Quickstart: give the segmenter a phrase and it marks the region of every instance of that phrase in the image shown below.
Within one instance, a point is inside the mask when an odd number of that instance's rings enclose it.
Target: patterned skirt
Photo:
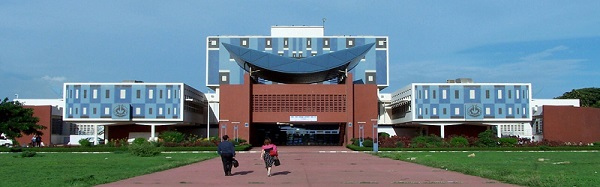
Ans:
[[[274,162],[275,158],[268,153],[264,153],[263,155],[263,159],[265,163],[265,168],[272,167]]]

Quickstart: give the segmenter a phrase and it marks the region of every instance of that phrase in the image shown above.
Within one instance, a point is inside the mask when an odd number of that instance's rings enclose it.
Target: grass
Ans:
[[[166,154],[164,153],[154,157],[139,157],[128,154],[109,153],[93,154],[69,153],[38,153],[33,157],[20,157],[21,153],[4,153],[0,155],[0,166],[5,174],[5,178],[0,186],[92,186],[116,181],[124,179],[177,167],[213,158],[219,156],[215,153],[188,153]]]
[[[538,187],[571,186],[597,186],[600,182],[600,152],[487,152],[395,152],[377,153],[378,156],[411,162],[428,166],[450,170],[481,177],[497,180],[502,182],[526,186]],[[473,157],[468,157],[472,153],[476,155]]]

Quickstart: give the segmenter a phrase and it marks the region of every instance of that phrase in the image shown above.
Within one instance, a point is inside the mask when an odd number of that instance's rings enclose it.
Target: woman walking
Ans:
[[[276,145],[272,144],[270,139],[268,138],[266,138],[262,147],[261,156],[262,159],[264,160],[266,169],[267,169],[267,176],[270,177],[271,175],[271,170],[274,162],[277,156],[277,149]]]

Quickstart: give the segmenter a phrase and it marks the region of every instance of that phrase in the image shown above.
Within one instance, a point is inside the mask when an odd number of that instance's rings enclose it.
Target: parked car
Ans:
[[[0,139],[0,146],[12,147],[13,145],[13,144],[12,140],[8,139]]]

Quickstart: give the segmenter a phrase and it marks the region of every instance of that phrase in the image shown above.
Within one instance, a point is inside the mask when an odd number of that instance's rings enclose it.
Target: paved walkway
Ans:
[[[220,158],[213,159],[173,169],[123,180],[108,184],[99,185],[105,187],[132,186],[266,186],[280,186],[284,185],[288,187],[301,186],[326,186],[330,187],[343,186],[482,186],[489,187],[516,186],[492,180],[419,165],[407,162],[378,157],[365,153],[351,151],[343,147],[310,147],[280,146],[279,151],[282,165],[273,168],[272,177],[267,177],[263,162],[260,158],[259,148],[237,154],[236,158],[240,163],[239,167],[233,169],[233,176],[224,176]]]

